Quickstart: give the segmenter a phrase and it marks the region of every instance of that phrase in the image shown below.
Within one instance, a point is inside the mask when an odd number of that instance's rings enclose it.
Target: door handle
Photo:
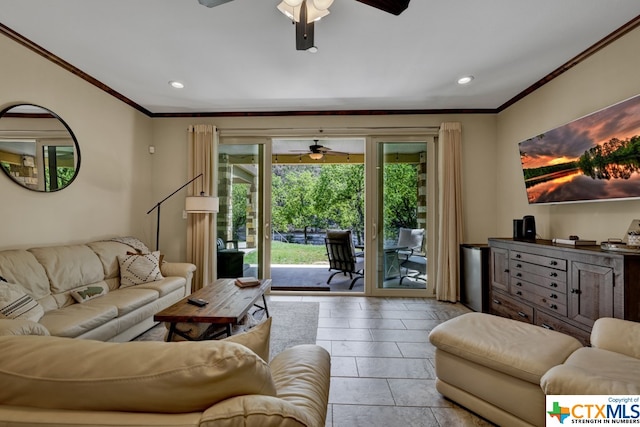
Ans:
[[[269,229],[270,231],[270,224],[271,223],[267,222],[264,227],[265,229],[265,234],[264,232],[265,238],[265,240],[269,240],[271,235]]]

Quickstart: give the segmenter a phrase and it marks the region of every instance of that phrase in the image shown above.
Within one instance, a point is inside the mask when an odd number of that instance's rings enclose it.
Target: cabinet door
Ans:
[[[569,318],[587,326],[591,327],[596,320],[601,317],[614,317],[614,273],[613,268],[588,264],[574,261],[572,263],[570,287],[569,292]]]
[[[492,285],[494,288],[508,292],[509,276],[509,251],[506,249],[491,247],[491,277]]]

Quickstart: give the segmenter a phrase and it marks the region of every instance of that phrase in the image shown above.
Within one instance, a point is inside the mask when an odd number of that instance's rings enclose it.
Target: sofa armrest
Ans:
[[[29,320],[21,319],[0,319],[0,336],[5,335],[35,335],[46,336],[50,335],[49,331],[41,324]]]
[[[186,287],[186,291],[185,295],[191,294],[192,288],[192,283],[193,273],[196,269],[196,265],[189,263],[163,262],[160,267],[161,272],[164,277],[172,277],[170,276],[179,277],[183,277],[187,280]]]
[[[285,350],[276,356],[270,363],[271,372],[277,391],[277,397],[258,395],[248,395],[231,398],[210,407],[203,414],[200,425],[220,427],[243,425],[261,427],[277,426],[324,427],[326,418],[330,378],[330,356],[324,348],[316,345],[300,345]]]
[[[285,350],[273,358],[270,364],[273,379],[276,386],[278,398],[290,403],[299,408],[309,417],[309,426],[324,426],[326,417],[329,393],[330,377],[330,355],[323,347],[316,345],[299,345]]]
[[[613,318],[599,318],[594,324],[591,334],[591,346],[626,355],[635,358],[640,359],[640,323]]]

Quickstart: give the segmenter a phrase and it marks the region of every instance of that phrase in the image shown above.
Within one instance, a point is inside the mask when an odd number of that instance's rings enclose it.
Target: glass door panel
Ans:
[[[419,142],[382,142],[378,144],[377,176],[378,196],[377,273],[376,287],[380,289],[395,290],[425,290],[430,277],[427,270],[429,221],[428,185],[427,181],[429,158],[427,141]]]
[[[220,143],[218,150],[218,182],[219,212],[217,216],[217,223],[218,251],[240,251],[244,253],[241,271],[237,271],[237,267],[219,263],[218,267],[219,277],[228,276],[250,276],[262,278],[267,277],[262,260],[265,246],[263,221],[264,217],[263,172],[264,144],[228,144]]]

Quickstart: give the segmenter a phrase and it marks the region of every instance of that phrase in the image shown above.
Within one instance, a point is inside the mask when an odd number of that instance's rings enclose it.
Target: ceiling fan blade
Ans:
[[[199,4],[203,5],[210,8],[221,5],[228,2],[233,1],[231,0],[198,0]]]
[[[386,12],[390,13],[394,15],[400,15],[404,10],[408,8],[410,0],[355,0],[357,1],[379,9]]]

